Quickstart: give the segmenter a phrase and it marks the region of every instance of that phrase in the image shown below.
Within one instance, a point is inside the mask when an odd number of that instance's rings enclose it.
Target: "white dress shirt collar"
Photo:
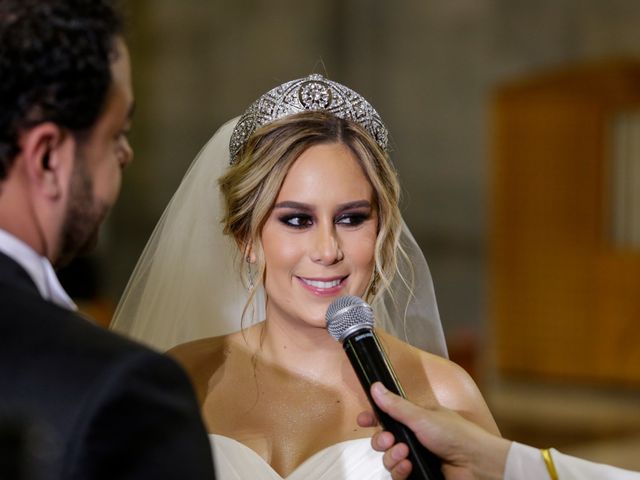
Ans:
[[[0,251],[10,257],[24,268],[35,284],[38,290],[43,298],[69,310],[77,310],[77,307],[65,291],[58,279],[49,260],[45,257],[41,256],[26,243],[2,229],[0,229]]]

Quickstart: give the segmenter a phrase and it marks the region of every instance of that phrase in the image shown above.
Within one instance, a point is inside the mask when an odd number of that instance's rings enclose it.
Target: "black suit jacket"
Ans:
[[[111,480],[134,479],[215,479],[210,447],[191,385],[180,367],[171,359],[99,327],[71,312],[42,299],[28,274],[12,259],[0,252],[0,416],[21,422],[28,427],[34,478],[52,480],[100,479]]]

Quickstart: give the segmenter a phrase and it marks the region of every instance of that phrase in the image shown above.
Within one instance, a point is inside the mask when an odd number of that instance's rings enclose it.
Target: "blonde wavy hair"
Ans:
[[[256,270],[255,279],[250,279],[241,274],[246,287],[252,284],[256,287],[264,284],[266,266],[261,239],[262,228],[270,214],[288,171],[301,154],[314,145],[340,142],[352,151],[372,186],[374,193],[374,203],[378,216],[378,229],[374,257],[374,270],[364,296],[365,300],[371,302],[386,289],[397,272],[397,255],[403,253],[399,241],[402,222],[399,207],[400,189],[397,174],[388,157],[366,130],[354,122],[338,118],[326,112],[317,111],[295,114],[273,122],[255,131],[238,154],[235,161],[218,181],[224,202],[223,223],[224,233],[233,237],[239,247],[238,270],[243,273],[249,250],[255,257]],[[257,288],[253,288],[244,310],[252,301]]]

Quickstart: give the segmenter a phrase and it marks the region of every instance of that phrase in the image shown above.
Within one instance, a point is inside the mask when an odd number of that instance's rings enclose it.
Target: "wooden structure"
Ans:
[[[493,100],[491,225],[489,231],[490,259],[490,317],[495,339],[497,369],[503,374],[533,376],[619,385],[640,385],[640,245],[627,245],[614,237],[612,224],[616,215],[616,178],[620,181],[620,161],[640,166],[640,155],[626,159],[617,139],[625,118],[640,118],[640,62],[616,61],[609,63],[565,70],[504,85],[497,90]],[[639,119],[629,127],[640,135]]]

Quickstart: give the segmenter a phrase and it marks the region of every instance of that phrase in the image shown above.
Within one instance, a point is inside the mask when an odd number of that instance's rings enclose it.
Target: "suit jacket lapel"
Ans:
[[[27,272],[13,259],[0,251],[0,283],[24,290],[39,294],[37,287]]]

